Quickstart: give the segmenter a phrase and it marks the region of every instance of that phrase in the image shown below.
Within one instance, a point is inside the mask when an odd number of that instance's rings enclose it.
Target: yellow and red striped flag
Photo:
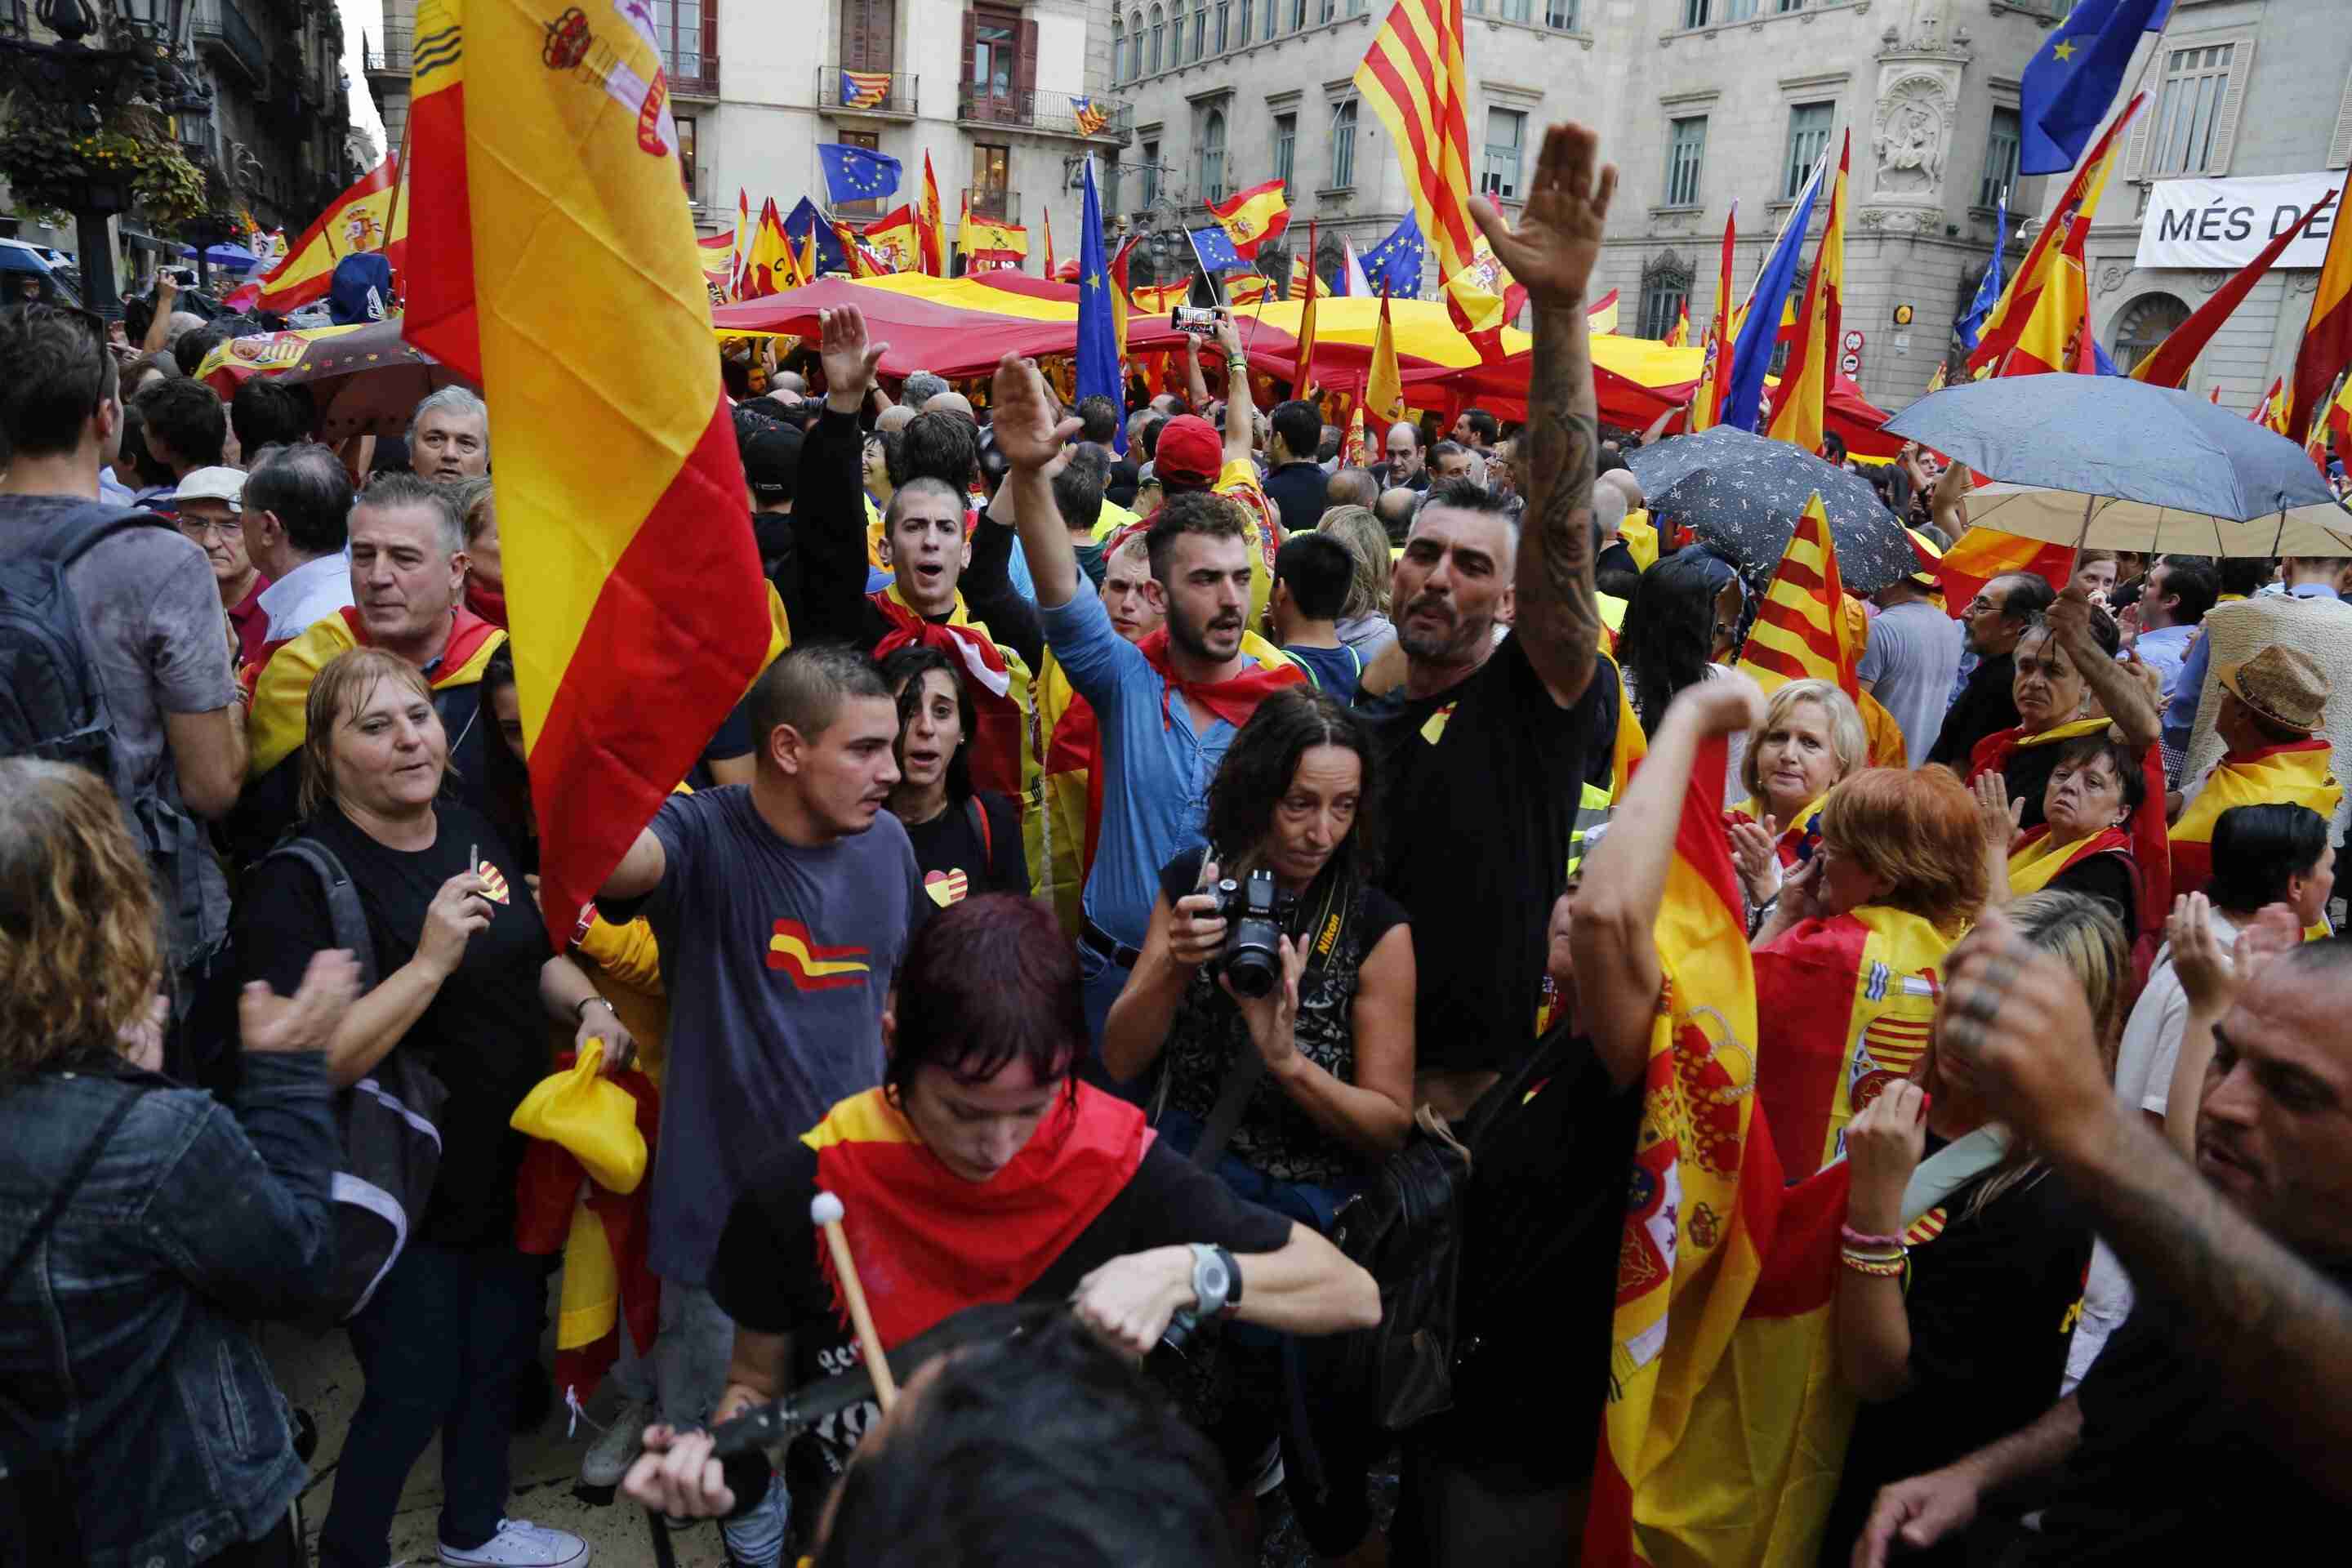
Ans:
[[[1310,265],[1307,272],[1306,290],[1297,342],[1297,352],[1293,372],[1291,396],[1295,399],[1306,399],[1313,384],[1312,369],[1316,342],[1316,277]],[[1317,223],[1311,219],[1307,256],[1310,258],[1316,253]]]
[[[2274,378],[2272,386],[2248,416],[2249,419],[2263,425],[2280,434],[2284,434],[2288,411],[2284,376]]]
[[[862,72],[845,69],[839,72],[841,107],[847,109],[865,109],[878,106],[887,100],[892,80],[892,72]]]
[[[2294,222],[2219,289],[2186,320],[2131,368],[2130,377],[2151,384],[2179,388],[2185,385],[2197,355],[2307,224],[2327,205],[2327,197],[2305,208]]]
[[[1465,58],[1462,0],[1397,0],[1353,76],[1354,84],[1391,134],[1421,232],[1432,247],[1451,316],[1486,361],[1501,357],[1500,329],[1517,315],[1512,280],[1478,236],[1466,205],[1470,182],[1465,104],[1471,83]]]
[[[1853,646],[1843,611],[1843,591],[1833,541],[1820,496],[1810,497],[1762,600],[1738,667],[1768,692],[1790,680],[1816,679],[1832,682],[1854,699],[1861,696],[1855,673],[1860,650]]]
[[[1811,454],[1820,452],[1829,396],[1834,382],[1833,363],[1841,345],[1844,222],[1846,211],[1851,135],[1849,129],[1843,143],[1816,258],[1799,313],[1795,336],[1781,376],[1768,434]]]
[[[1129,281],[1130,258],[1141,239],[1140,234],[1130,237],[1111,258],[1108,268],[1113,283],[1113,324],[1119,362],[1123,367],[1126,363],[1129,312],[1136,307]]]
[[[1313,275],[1312,257],[1301,251],[1293,255],[1290,261],[1288,279],[1285,298],[1293,300],[1306,299],[1309,280]]]
[[[1977,346],[1965,362],[1973,377],[1994,372],[2025,331],[2042,292],[2055,275],[2061,252],[2072,247],[2079,270],[2082,252],[2074,237],[2078,221],[2085,241],[2123,132],[2146,101],[2146,94],[2137,94],[2083,159],[2047,223],[2041,229],[1988,317]]]
[[[1677,318],[1662,341],[1663,346],[1673,347],[1688,346],[1690,329],[1690,318],[1687,298],[1680,305]]]
[[[2308,321],[2289,381],[2290,406],[2284,429],[2291,438],[2305,439],[2336,376],[2352,365],[2352,237],[2338,211],[2318,276]]]
[[[2022,538],[1981,526],[1971,527],[1943,556],[1937,571],[1950,611],[1957,616],[1992,580],[2004,575],[2023,574],[2039,576],[2051,584],[2054,591],[2062,591],[2072,577],[2074,552],[2071,546]]]
[[[1207,203],[1207,209],[1238,255],[1246,260],[1255,260],[1261,247],[1286,233],[1289,217],[1284,182],[1276,179],[1234,194],[1223,201]]]
[[[1388,293],[1384,288],[1362,403],[1369,411],[1369,417],[1381,421],[1384,434],[1386,426],[1403,420],[1406,415],[1401,372],[1396,355]]]
[[[818,252],[815,226],[813,221],[803,238],[798,259],[798,269],[803,283],[814,283],[819,278]]]
[[[2352,464],[2352,375],[2347,375],[2340,391],[2326,411],[2323,422],[2315,422],[2313,436],[2315,457],[2320,460],[2321,471],[2325,474],[2326,435],[2333,435],[2338,458]]]
[[[919,269],[928,276],[943,277],[947,272],[942,212],[940,195],[928,148],[925,153],[923,182],[915,214]]]
[[[1710,428],[1720,423],[1722,405],[1730,385],[1733,345],[1736,336],[1734,264],[1738,203],[1735,197],[1727,222],[1721,245],[1714,313],[1706,332],[1703,366],[1695,392],[1686,426],[1692,434]]]
[[[413,201],[401,191],[401,172],[397,157],[390,156],[337,197],[282,253],[260,282],[257,309],[283,314],[329,294],[336,264],[342,257],[359,252],[382,251],[404,287],[406,282],[407,246]],[[428,43],[420,33],[416,46],[421,51]]]
[[[770,198],[764,204],[748,245],[738,297],[746,300],[770,296],[794,286],[796,265],[773,200]]]
[[[1056,278],[1056,263],[1051,231],[1050,208],[1041,210],[1044,247],[1043,275],[1048,281]]]
[[[1948,361],[1939,361],[1928,383],[1923,392],[1923,396],[1943,389],[1948,381]]]
[[[886,263],[886,270],[892,273],[907,273],[919,270],[920,246],[918,222],[908,205],[902,205],[868,224],[861,236],[868,250]]]
[[[2175,896],[2208,890],[2212,879],[2211,836],[2221,812],[2244,805],[2285,804],[2304,805],[2331,823],[2344,792],[2332,772],[2332,745],[2325,733],[2305,740],[2270,746],[2245,755],[2224,754],[2169,830],[2171,878],[2170,890]]]
[[[409,340],[481,384],[499,422],[497,490],[521,712],[542,847],[543,904],[551,939],[560,951],[581,909],[785,639],[745,516],[745,484],[719,376],[658,49],[646,25],[609,0],[558,29],[510,0],[418,0],[417,39],[446,35],[452,44],[430,58],[418,48],[409,127],[418,205],[417,261],[405,328]]]
[[[1341,464],[1348,467],[1368,467],[1370,463],[1363,398],[1355,398],[1343,437]]]

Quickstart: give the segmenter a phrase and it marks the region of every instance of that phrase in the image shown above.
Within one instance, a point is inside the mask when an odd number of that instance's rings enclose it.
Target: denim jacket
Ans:
[[[234,1114],[208,1095],[116,1063],[80,1072],[47,1071],[0,1091],[0,1261],[26,1236],[119,1097],[139,1096],[46,1240],[23,1262],[0,1300],[0,1460],[19,1476],[62,1463],[78,1518],[50,1522],[78,1535],[89,1568],[184,1568],[261,1534],[287,1511],[308,1474],[294,1452],[284,1403],[244,1319],[298,1313],[332,1238],[329,1188],[338,1154],[323,1057],[317,1053],[247,1054]]]

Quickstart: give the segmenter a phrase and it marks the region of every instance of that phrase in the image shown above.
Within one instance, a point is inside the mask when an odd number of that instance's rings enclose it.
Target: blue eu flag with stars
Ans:
[[[1392,298],[1408,300],[1419,298],[1426,247],[1415,214],[1408,212],[1394,230],[1377,246],[1359,258],[1368,282],[1376,293],[1384,289]]]
[[[2027,65],[2020,82],[2021,142],[2019,172],[2021,176],[2062,173],[2071,170],[2110,107],[2144,31],[2162,31],[2175,0],[2081,0],[2046,39]]]
[[[816,148],[828,186],[830,201],[834,204],[886,197],[898,191],[903,169],[898,159],[854,144],[820,144]]]
[[[1087,159],[1080,225],[1079,300],[1076,351],[1076,390],[1079,400],[1094,395],[1109,396],[1115,406],[1125,409],[1116,335],[1114,286],[1109,271],[1093,159]],[[1124,418],[1115,429],[1114,450],[1125,452]]]
[[[1239,256],[1223,229],[1214,225],[1188,233],[1201,269],[1212,278],[1232,273],[1251,270],[1251,264]]]

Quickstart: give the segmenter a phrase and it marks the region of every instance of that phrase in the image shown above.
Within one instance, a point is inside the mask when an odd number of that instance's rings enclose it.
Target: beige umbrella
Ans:
[[[1966,493],[1969,523],[2025,539],[2075,547],[2126,551],[2149,554],[2176,553],[2217,557],[2304,556],[2352,556],[2352,512],[2338,504],[2315,504],[2242,521],[2127,500],[1994,482]]]

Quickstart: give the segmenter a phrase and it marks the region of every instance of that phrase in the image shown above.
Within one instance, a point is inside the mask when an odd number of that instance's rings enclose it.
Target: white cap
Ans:
[[[177,486],[176,496],[179,500],[204,500],[225,501],[236,510],[242,511],[242,492],[247,477],[243,470],[223,466],[212,466],[192,470]]]

